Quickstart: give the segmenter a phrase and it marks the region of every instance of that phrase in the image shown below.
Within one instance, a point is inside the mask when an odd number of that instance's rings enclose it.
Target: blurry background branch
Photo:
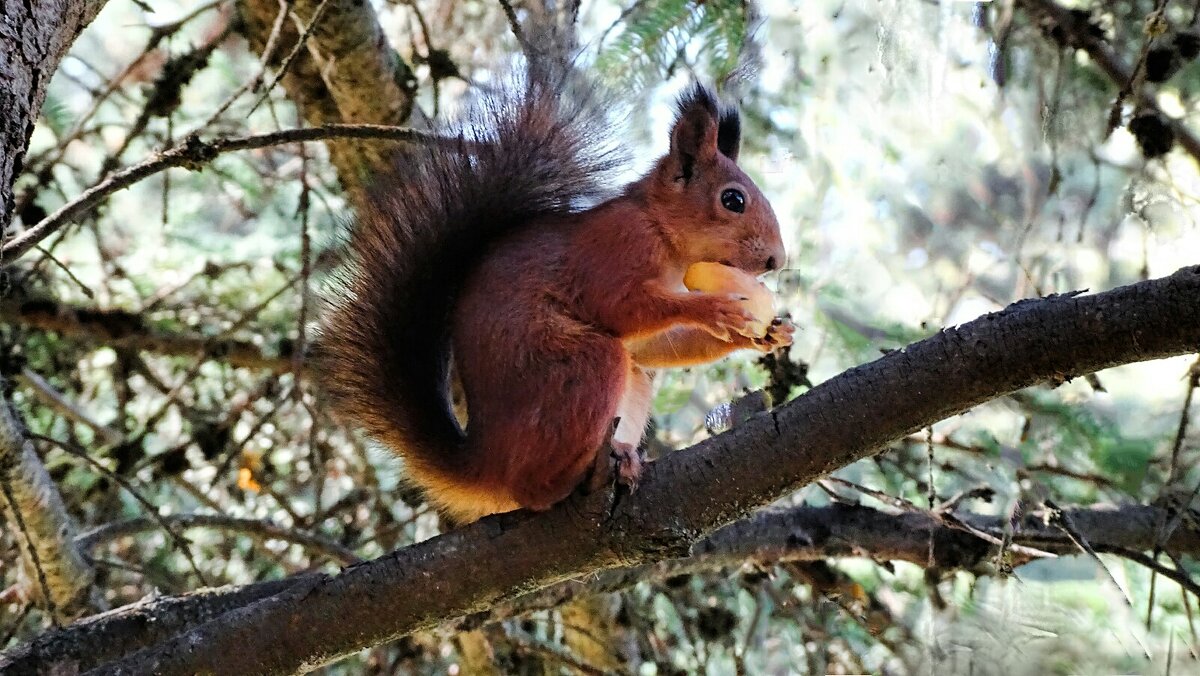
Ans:
[[[317,18],[305,48],[299,49],[282,73],[281,85],[308,125],[316,126],[337,123],[373,124],[397,126],[410,122],[417,83],[411,71],[385,37],[372,4],[350,0],[298,0],[286,3],[270,0],[244,0],[237,3],[242,33],[268,66],[281,68],[284,56],[293,51],[303,33],[299,26],[308,26]],[[345,139],[326,144],[343,188],[356,200],[361,194],[368,176],[383,169],[391,158],[388,146]],[[281,11],[286,13],[271,50],[267,50]]]
[[[223,138],[204,141],[193,135],[186,138],[181,144],[158,153],[155,157],[113,173],[28,229],[10,238],[0,252],[9,261],[20,257],[63,226],[94,208],[108,196],[169,168],[180,167],[197,170],[223,153],[317,140],[342,139],[409,141],[436,143],[445,140],[405,128],[376,125],[353,125],[334,124],[318,127],[286,130],[245,137]]]
[[[26,602],[36,602],[44,606],[57,623],[69,621],[87,612],[103,609],[104,603],[93,587],[94,574],[84,552],[74,541],[76,527],[58,491],[7,402],[0,401],[0,512],[18,544],[24,580],[17,583],[30,598]],[[0,392],[6,387],[0,378]]]
[[[1171,136],[1196,162],[1200,163],[1200,138],[1190,130],[1184,121],[1163,114],[1154,86],[1146,82],[1144,56],[1140,58],[1135,68],[1131,67],[1114,51],[1085,10],[1069,9],[1052,0],[1016,0],[1016,4],[1023,7],[1034,16],[1048,22],[1047,33],[1051,38],[1060,42],[1063,47],[1082,49],[1118,89],[1118,99],[1110,115],[1109,131],[1120,125],[1121,100],[1131,95],[1138,107],[1134,114],[1149,112],[1169,128]],[[1147,43],[1166,29],[1148,23],[1145,29]],[[1148,17],[1147,21],[1165,22],[1165,18],[1153,19]],[[1130,129],[1136,132],[1136,125]]]
[[[5,101],[6,112],[0,118],[0,234],[6,233],[13,214],[13,183],[22,169],[30,134],[45,97],[50,80],[67,50],[83,28],[93,20],[105,4],[104,0],[56,0],[33,5],[6,1],[3,6],[6,20],[0,31],[0,101]]]
[[[292,344],[288,342],[271,347],[247,341],[183,333],[168,333],[157,330],[141,315],[117,309],[105,310],[83,307],[74,307],[49,301],[30,300],[22,302],[15,300],[0,300],[0,313],[7,322],[42,331],[51,331],[61,337],[84,341],[95,347],[143,350],[167,356],[221,360],[235,367],[262,369],[280,373],[292,369]]]

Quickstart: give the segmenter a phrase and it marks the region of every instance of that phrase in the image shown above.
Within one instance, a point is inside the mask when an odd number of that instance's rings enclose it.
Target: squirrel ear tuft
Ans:
[[[736,163],[739,154],[741,131],[740,117],[738,109],[732,106],[722,108],[719,119],[717,137],[717,146],[721,153]]]
[[[719,108],[717,100],[712,91],[697,82],[682,94],[677,104],[677,117],[671,133],[670,158],[675,180],[691,181],[697,164],[711,162],[718,151],[718,130]]]

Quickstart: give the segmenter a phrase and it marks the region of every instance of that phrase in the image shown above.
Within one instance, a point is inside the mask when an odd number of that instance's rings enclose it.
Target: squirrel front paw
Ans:
[[[734,342],[734,335],[751,339],[759,336],[754,326],[757,320],[744,304],[745,297],[731,295],[712,295],[707,300],[704,315],[701,319],[701,326],[709,333],[715,337],[726,342]]]
[[[751,341],[755,349],[765,353],[784,347],[790,346],[793,342],[795,327],[788,319],[781,317],[776,317],[768,327],[766,334]]]

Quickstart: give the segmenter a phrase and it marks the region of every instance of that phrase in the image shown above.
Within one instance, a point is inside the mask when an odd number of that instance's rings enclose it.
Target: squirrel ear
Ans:
[[[716,98],[710,90],[697,83],[688,89],[680,98],[677,104],[678,113],[671,134],[669,158],[673,173],[672,179],[690,181],[694,173],[696,164],[711,162],[718,151],[718,126],[719,110]]]

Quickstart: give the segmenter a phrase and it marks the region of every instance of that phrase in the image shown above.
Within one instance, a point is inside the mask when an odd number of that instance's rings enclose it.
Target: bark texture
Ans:
[[[94,673],[286,673],[309,670],[352,652],[500,604],[579,575],[687,555],[692,544],[710,532],[839,467],[869,455],[894,440],[988,400],[1044,381],[1075,377],[1115,365],[1192,352],[1200,348],[1200,266],[1165,277],[1090,296],[1065,295],[1023,301],[894,352],[822,383],[805,395],[724,434],[650,464],[638,493],[614,497],[607,492],[577,495],[547,513],[499,515],[331,576],[312,577],[272,597],[237,610]]]
[[[105,0],[41,0],[34,2],[15,0],[0,0],[0,88],[0,151],[0,231],[6,232],[11,221],[14,202],[13,183],[21,171],[30,136],[45,97],[46,88],[62,57],[83,28],[92,21],[105,4]]]
[[[68,621],[100,606],[98,596],[93,600],[94,570],[75,542],[76,528],[57,489],[32,445],[24,436],[23,428],[6,402],[0,400],[0,510],[7,525],[16,536],[21,552],[21,586],[32,601],[51,612],[57,621]],[[0,378],[0,392],[4,382]]]
[[[184,596],[150,599],[84,619],[56,632],[47,632],[29,643],[17,646],[0,657],[0,673],[7,675],[75,674],[94,667],[118,656],[132,652],[147,644],[167,639],[187,628],[210,620],[230,610],[273,595],[294,584],[305,581],[303,575],[284,580],[264,582],[232,590],[201,590]]]

